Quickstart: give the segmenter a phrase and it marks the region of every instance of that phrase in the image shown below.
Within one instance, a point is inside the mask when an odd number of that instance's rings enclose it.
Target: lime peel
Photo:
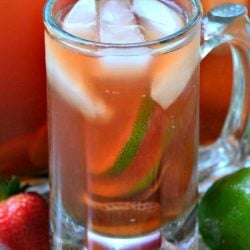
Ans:
[[[132,130],[131,135],[125,145],[113,166],[112,165],[106,173],[106,174],[113,175],[119,174],[120,173],[126,169],[130,164],[134,158],[140,145],[142,142],[147,130],[149,120],[153,110],[153,101],[148,98],[145,100],[143,100],[142,104],[138,113],[138,116],[135,122],[135,124]]]
[[[205,243],[213,250],[250,250],[250,244],[249,238],[250,232],[250,197],[249,192],[250,172],[250,168],[244,168],[215,182],[209,190],[205,194],[200,204],[199,213],[199,223],[200,221],[199,229]]]
[[[158,162],[146,176],[135,186],[131,192],[132,193],[138,193],[144,190],[154,181],[157,175],[159,170],[160,162]],[[163,140],[163,145],[161,154],[164,152],[167,146],[170,141],[172,133],[172,132],[170,129],[166,134]]]

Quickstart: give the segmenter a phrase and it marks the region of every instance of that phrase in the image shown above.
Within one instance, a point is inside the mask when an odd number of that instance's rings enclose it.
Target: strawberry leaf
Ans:
[[[21,185],[20,180],[16,177],[12,177],[11,180],[8,181],[4,179],[0,179],[0,201],[4,200],[13,195],[17,194],[21,192]]]

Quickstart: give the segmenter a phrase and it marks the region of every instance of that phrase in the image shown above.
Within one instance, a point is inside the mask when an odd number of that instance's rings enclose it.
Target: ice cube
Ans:
[[[158,1],[152,0],[133,0],[133,5],[132,9],[139,19],[139,22],[145,29],[146,36],[148,40],[152,40],[160,38],[174,33],[184,26],[184,22],[180,15],[179,15],[172,9],[166,5]]]
[[[122,26],[124,25],[102,25],[100,31],[100,33],[101,41],[107,43],[132,43],[145,41],[143,39],[142,33],[138,32],[138,26],[136,25]]]
[[[141,77],[146,74],[151,61],[152,57],[148,48],[135,48],[125,49],[112,48],[108,49],[101,50],[100,65],[100,74],[105,77],[114,78],[112,79],[118,78],[118,79],[122,77],[124,79],[131,78],[135,79],[136,78]]]
[[[90,40],[96,40],[98,31],[97,28],[97,20],[96,1],[94,0],[79,0],[72,8],[69,12],[64,19],[62,24],[62,28],[69,33],[82,38]]]
[[[100,7],[99,11],[100,15],[100,38],[102,42],[113,43],[132,43],[145,41],[144,37],[138,25],[135,17],[130,8],[129,1],[100,0]],[[145,73],[150,61],[151,57],[149,54],[149,49],[145,48],[128,49],[110,48],[108,49],[104,49],[100,52],[101,56],[100,61],[100,71],[103,76],[113,78],[126,77],[139,77]]]
[[[103,102],[103,101],[98,98],[91,93],[84,84],[83,82],[78,82],[79,80],[70,77],[69,74],[65,73],[66,69],[61,66],[59,61],[55,57],[52,53],[47,47],[46,60],[46,68],[48,77],[48,81],[51,86],[55,89],[57,93],[61,95],[66,101],[72,105],[83,114],[86,118],[93,119],[98,118],[105,119],[109,117],[110,113],[107,107]]]
[[[143,42],[144,38],[137,23],[134,15],[131,11],[129,7],[129,1],[102,0],[100,0],[99,10],[100,22],[100,38],[101,42],[112,43],[128,43]]]
[[[195,70],[198,66],[199,62],[199,43],[200,45],[199,33],[196,38],[190,43],[184,47],[176,51],[171,52],[173,56],[165,54],[169,57],[159,71],[155,73],[152,84],[151,89],[151,95],[152,99],[160,105],[163,109],[167,109],[178,97],[183,91],[187,85],[191,77]]]
[[[130,10],[129,5],[129,1],[106,0],[100,0],[100,12],[101,22],[105,22],[107,24],[120,25],[124,25],[124,26],[137,23],[134,16]]]

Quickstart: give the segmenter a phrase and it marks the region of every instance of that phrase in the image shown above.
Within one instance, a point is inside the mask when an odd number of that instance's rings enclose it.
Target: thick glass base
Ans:
[[[107,250],[111,249],[120,250],[198,250],[198,236],[197,232],[196,207],[191,209],[175,221],[165,225],[157,231],[152,232],[148,234],[134,237],[124,238],[101,235],[91,231],[87,230],[83,227],[75,223],[63,210],[59,211],[62,208],[57,206],[55,210],[57,214],[52,215],[51,225],[52,231],[52,249],[57,250]]]

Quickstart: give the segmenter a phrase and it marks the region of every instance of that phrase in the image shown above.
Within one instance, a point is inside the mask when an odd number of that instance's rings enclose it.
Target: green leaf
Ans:
[[[21,189],[21,185],[20,180],[16,177],[12,177],[11,180],[7,180],[2,178],[0,180],[0,201],[2,201],[13,195],[20,193]]]

